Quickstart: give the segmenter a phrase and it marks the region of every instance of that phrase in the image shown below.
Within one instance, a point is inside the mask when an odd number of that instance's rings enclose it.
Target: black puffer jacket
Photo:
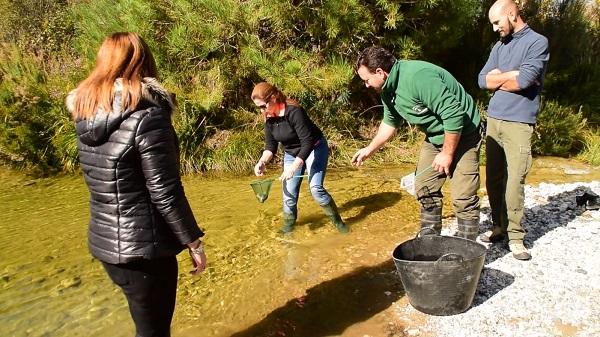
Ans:
[[[171,123],[172,102],[167,92],[153,78],[145,78],[143,82],[142,98],[135,111],[122,111],[120,101],[121,84],[118,79],[115,84],[115,97],[112,113],[99,112],[91,119],[76,121],[80,163],[90,194],[90,220],[88,234],[88,243],[92,255],[104,262],[115,264],[128,262],[139,259],[149,259],[175,255],[183,249],[186,244],[204,235],[197,225],[183,190],[179,173],[179,155],[177,139]],[[71,92],[67,100],[67,106],[72,111],[75,92]]]

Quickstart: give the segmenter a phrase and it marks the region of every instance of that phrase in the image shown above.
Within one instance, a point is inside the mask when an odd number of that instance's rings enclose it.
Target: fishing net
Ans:
[[[258,201],[262,203],[267,200],[272,184],[275,178],[268,178],[270,179],[257,180],[250,183],[253,190]],[[291,177],[290,179],[293,179],[306,177],[309,175],[296,175]]]
[[[267,199],[274,179],[265,179],[261,180],[257,180],[250,183],[250,184],[254,192],[256,197],[259,202],[264,203]]]

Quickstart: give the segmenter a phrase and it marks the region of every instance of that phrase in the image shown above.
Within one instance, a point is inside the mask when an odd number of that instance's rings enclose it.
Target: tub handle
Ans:
[[[424,235],[439,235],[436,230],[432,227],[425,227],[420,230],[419,230],[415,236],[415,240],[417,238],[419,238]],[[430,232],[425,234],[424,233],[424,232]]]
[[[439,263],[443,261],[454,261],[463,262],[464,260],[463,256],[459,254],[455,253],[448,253],[441,256],[436,260],[435,264],[436,268],[438,264]]]

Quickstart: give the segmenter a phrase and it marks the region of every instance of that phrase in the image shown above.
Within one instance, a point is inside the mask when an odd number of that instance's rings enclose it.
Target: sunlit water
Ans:
[[[200,277],[189,277],[190,263],[185,251],[179,255],[180,276],[176,310],[173,325],[173,336],[346,336],[363,335],[355,326],[385,314],[385,310],[404,295],[389,254],[397,244],[414,235],[418,224],[418,205],[412,196],[400,190],[398,177],[410,173],[412,166],[383,169],[347,169],[328,172],[326,186],[335,199],[352,232],[345,235],[338,233],[309,194],[306,181],[301,194],[299,222],[292,235],[282,236],[276,232],[280,225],[281,186],[275,181],[265,203],[259,203],[249,184],[253,177],[220,178],[186,177],[183,184],[199,224],[204,228],[209,267]],[[133,336],[134,331],[123,294],[109,280],[99,262],[93,259],[87,249],[88,194],[81,175],[33,180],[17,173],[1,168],[0,176],[0,336]],[[600,173],[564,159],[538,159],[528,183],[600,179]],[[389,328],[387,319],[379,319],[380,336]],[[574,167],[576,175],[565,175],[565,167]],[[450,207],[445,207],[444,215],[451,214]],[[366,329],[374,336],[379,332]]]

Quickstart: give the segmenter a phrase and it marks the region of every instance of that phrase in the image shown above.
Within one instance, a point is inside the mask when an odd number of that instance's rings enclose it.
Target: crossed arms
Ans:
[[[479,86],[483,89],[487,89],[492,91],[501,90],[512,92],[517,92],[534,85],[541,86],[541,79],[549,59],[548,44],[547,39],[541,38],[534,41],[528,48],[525,56],[518,66],[518,69],[502,72],[499,68],[500,58],[505,56],[500,56],[499,48],[502,46],[500,41],[494,46],[486,63],[480,73],[478,80]]]
[[[519,70],[512,71],[502,72],[498,69],[494,68],[485,75],[485,80],[486,88],[492,91],[501,90],[512,92],[516,92],[521,90],[517,78],[519,75]]]

